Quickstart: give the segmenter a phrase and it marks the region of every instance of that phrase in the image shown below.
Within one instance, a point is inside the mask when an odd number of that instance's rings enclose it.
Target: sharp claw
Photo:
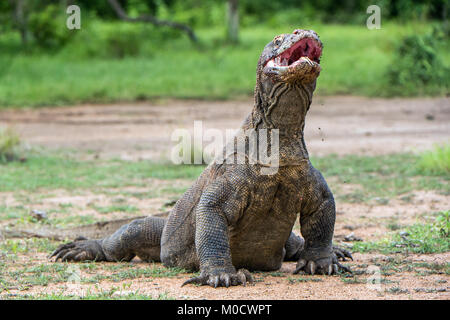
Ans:
[[[347,267],[339,263],[337,263],[337,265],[340,269],[344,270],[344,271],[349,273],[352,274],[352,271]]]
[[[70,249],[65,249],[60,251],[59,251],[55,258],[55,262],[57,262],[59,258],[60,260],[69,250]]]
[[[75,261],[83,261],[87,260],[87,254],[84,250],[83,252],[77,254],[74,258]]]
[[[230,276],[227,274],[226,273],[223,277],[223,281],[226,287],[228,288],[230,285]]]
[[[194,278],[189,279],[184,282],[181,286],[182,287],[188,284],[202,284],[203,282],[203,278],[198,277],[194,277]]]
[[[338,266],[335,264],[332,265],[334,274],[338,274]]]
[[[49,260],[57,254],[58,250],[57,249],[55,250],[47,257]]]
[[[345,256],[349,258],[353,261],[353,259],[352,255],[349,251],[345,250],[344,251]]]
[[[246,277],[246,283],[247,281],[251,283],[249,284],[253,284],[254,282],[252,274],[247,270],[245,269],[241,269],[244,274]]]
[[[302,259],[297,262],[296,270],[295,268],[294,274],[298,274],[302,268],[306,265],[306,260],[304,259]]]
[[[243,271],[239,271],[237,274],[238,278],[240,282],[243,286],[246,286],[247,280],[246,281],[246,276]]]
[[[67,251],[67,250],[72,248],[76,246],[75,245],[72,241],[71,243],[69,243],[61,245],[56,249],[55,249],[49,257],[49,259],[53,257],[63,251]]]
[[[352,260],[353,262],[353,258],[351,253],[347,250],[346,249],[335,246],[333,246],[333,251],[335,254],[337,258],[341,258],[343,262],[344,260],[345,262],[345,258],[348,258]]]
[[[330,265],[328,267],[328,275],[331,275],[333,272],[333,267],[334,266]]]
[[[188,284],[193,284],[208,285],[212,287],[216,288],[220,286],[228,287],[236,285],[240,285],[246,286],[248,282],[253,283],[253,279],[251,275],[248,271],[244,269],[240,269],[237,273],[222,273],[219,275],[210,275],[204,274],[187,280],[180,286],[182,287]],[[77,258],[80,254],[78,252]]]
[[[314,261],[309,261],[307,265],[306,270],[312,275],[314,275],[316,271],[316,265]]]
[[[334,252],[338,259],[340,258],[344,260],[342,261],[345,261],[345,256],[341,251],[337,250],[335,251]]]
[[[216,288],[219,286],[219,276],[210,276],[208,280],[208,284],[213,287]]]
[[[73,259],[76,254],[78,254],[78,252],[69,251],[62,257],[61,261],[64,262],[68,261],[72,261],[75,259]]]

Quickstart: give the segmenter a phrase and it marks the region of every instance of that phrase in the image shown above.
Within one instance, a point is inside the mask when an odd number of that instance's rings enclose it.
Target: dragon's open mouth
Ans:
[[[274,58],[267,62],[266,66],[270,68],[274,68],[285,69],[294,67],[301,63],[315,64],[320,65],[320,59],[322,51],[322,47],[318,41],[312,38],[307,37],[301,39],[290,47]]]

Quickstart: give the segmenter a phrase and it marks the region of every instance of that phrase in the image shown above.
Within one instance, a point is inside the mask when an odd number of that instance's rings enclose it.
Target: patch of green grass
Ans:
[[[203,171],[203,166],[176,165],[143,161],[131,162],[118,160],[96,161],[79,161],[69,157],[56,156],[42,156],[36,155],[30,157],[26,163],[10,163],[6,165],[0,165],[0,175],[2,179],[0,186],[0,192],[7,191],[35,191],[39,189],[65,189],[69,190],[80,189],[117,188],[129,186],[145,186],[146,179],[156,178],[161,179],[194,179]]]
[[[93,216],[91,215],[69,215],[67,216],[63,216],[49,219],[48,224],[50,224],[54,226],[62,228],[72,226],[76,226],[90,224],[100,221]]]
[[[406,272],[413,272],[417,275],[422,276],[427,276],[433,274],[443,274],[450,275],[450,263],[448,262],[441,263],[435,262],[414,262],[408,259],[405,259],[405,255],[398,255],[396,256],[391,256],[388,260],[372,259],[372,263],[380,268],[381,275],[385,276],[390,276],[394,274],[403,274]],[[367,269],[367,266],[363,267]],[[353,270],[353,271],[355,275],[355,270]]]
[[[318,168],[327,179],[333,177],[338,183],[329,185],[338,200],[349,202],[360,202],[373,201],[377,204],[387,204],[390,198],[406,195],[415,190],[435,190],[446,195],[450,194],[450,173],[448,172],[438,175],[420,170],[417,166],[417,164],[422,155],[407,154],[397,154],[377,156],[364,156],[352,155],[342,156],[332,155],[319,158],[313,157],[311,160],[314,166]],[[348,183],[355,186],[355,190],[345,193],[340,190],[339,185]]]
[[[389,219],[387,224],[386,226],[388,230],[394,231],[399,230],[403,228],[403,225],[398,222],[398,218],[394,217],[393,217]]]
[[[65,273],[65,268],[63,268],[59,265],[45,265],[43,268],[43,265],[39,265],[39,266],[12,271],[9,272],[9,277],[15,280],[15,283],[24,286],[46,286],[51,283],[55,283],[64,282],[69,278],[69,274]]]
[[[450,264],[449,262],[445,263],[435,263],[437,262],[429,263],[425,262],[421,262],[419,263],[413,263],[413,267],[416,272],[420,275],[441,274],[443,274],[450,275]],[[423,268],[427,270],[423,271],[418,268]]]
[[[9,127],[5,128],[0,128],[0,163],[14,160],[19,158],[17,154],[17,150],[21,143],[20,137],[13,129]]]
[[[425,152],[421,155],[417,165],[419,171],[425,174],[442,175],[450,175],[450,144],[445,144],[441,146],[436,145],[432,151]]]
[[[288,282],[291,284],[309,282],[320,282],[324,281],[320,278],[314,277],[306,277],[302,276],[298,277],[290,276],[288,278]]]
[[[102,214],[106,214],[116,212],[135,213],[139,212],[139,210],[137,207],[129,205],[114,205],[103,207],[95,205],[91,205],[91,207],[95,209],[98,212]]]
[[[182,273],[187,271],[179,268],[167,268],[154,264],[140,268],[133,264],[128,263],[109,265],[98,264],[91,262],[73,264],[60,262],[56,263],[48,263],[34,264],[31,262],[23,264],[16,264],[13,260],[9,261],[3,260],[0,270],[0,293],[15,288],[22,290],[35,286],[45,286],[52,284],[68,282],[73,274],[77,272],[79,278],[80,284],[97,284],[104,281],[122,282],[126,280],[142,278],[151,281],[155,278],[166,278],[175,277]],[[128,286],[124,282],[123,287]],[[85,272],[78,274],[81,270]],[[23,251],[20,253],[27,253]]]
[[[251,95],[255,84],[255,71],[258,58],[264,46],[278,34],[291,32],[299,25],[289,24],[272,26],[254,25],[240,28],[240,45],[227,45],[223,39],[225,29],[218,27],[196,30],[201,43],[197,47],[184,37],[177,38],[169,36],[154,38],[155,32],[149,25],[103,22],[93,22],[84,27],[63,50],[53,53],[46,53],[38,51],[26,52],[7,50],[0,51],[0,62],[6,66],[0,74],[0,106],[24,107],[31,106],[76,104],[84,102],[102,102],[125,101],[171,97],[180,98],[219,99]],[[385,22],[381,30],[371,31],[362,26],[313,23],[304,22],[301,27],[316,30],[324,44],[321,73],[317,88],[318,94],[346,94],[388,96],[400,91],[390,85],[385,74],[392,65],[395,54],[396,44],[406,35],[427,33],[433,25],[417,22],[406,24]],[[20,35],[7,33],[0,36],[0,47],[11,48],[20,47]],[[442,57],[444,64],[449,65],[449,41],[442,41],[437,49],[437,54]],[[423,86],[421,93],[426,94],[445,94],[445,88]],[[400,93],[407,96],[417,94],[416,88],[408,88]],[[110,39],[104,38],[105,34],[113,35]],[[126,52],[130,48],[135,48],[130,52]],[[127,36],[122,29],[132,36]]]
[[[394,222],[392,223],[387,224],[386,228],[387,226],[387,228],[392,231],[399,230],[403,227],[402,225]]]
[[[15,219],[23,217],[27,213],[27,209],[24,207],[20,205],[16,206],[12,206],[0,205],[0,220],[4,220]]]
[[[351,276],[353,277],[340,277],[340,279],[343,283],[348,284],[360,284],[365,283],[365,281],[355,276]]]
[[[120,267],[114,266],[114,268],[110,269],[114,273],[108,274],[96,275],[92,277],[81,278],[81,281],[87,283],[97,283],[102,280],[109,280],[115,282],[119,282],[124,280],[140,278],[151,278],[170,277],[174,277],[186,272],[184,269],[176,268],[167,268],[159,266],[153,265],[151,267],[141,268],[137,268],[131,264],[123,264],[123,268],[121,265]]]
[[[34,300],[32,299],[41,300],[172,300],[176,299],[172,297],[167,293],[163,293],[155,297],[137,292],[127,292],[121,293],[120,288],[113,288],[106,291],[97,292],[93,292],[89,291],[83,295],[69,295],[62,293],[51,293],[32,295],[27,294],[25,295],[5,295],[1,298],[6,299],[23,300],[21,299],[30,300]]]
[[[286,277],[286,273],[280,272],[271,272],[266,275],[268,275],[274,277]]]
[[[5,253],[13,254],[22,253],[26,253],[30,251],[44,252],[48,253],[56,249],[57,245],[57,242],[50,240],[46,238],[32,238],[28,239],[6,239],[0,242],[0,252]]]
[[[407,289],[403,289],[397,286],[396,287],[392,287],[386,290],[386,292],[394,294],[402,294],[409,293],[409,290]]]
[[[5,165],[0,165],[0,175],[2,179],[0,186],[0,192],[13,191],[35,191],[39,189],[65,189],[69,190],[84,189],[99,190],[104,189],[123,188],[129,186],[136,186],[145,187],[149,179],[161,179],[165,180],[180,179],[193,180],[197,178],[203,170],[205,166],[173,165],[169,163],[156,163],[144,160],[138,161],[104,160],[81,161],[66,155],[47,155],[33,154],[26,163],[9,163]],[[433,175],[420,171],[416,165],[421,156],[410,154],[395,154],[374,157],[352,155],[341,157],[334,155],[312,159],[312,163],[320,170],[326,178],[334,177],[338,182],[329,185],[339,200],[361,202],[372,200],[378,203],[387,204],[390,198],[409,193],[414,190],[437,190],[444,194],[450,194],[450,174]],[[180,194],[186,189],[178,186],[164,186],[160,193]],[[347,193],[340,192],[339,184],[349,183],[356,186],[357,190]],[[100,209],[109,212],[114,209],[136,211],[131,207],[116,205],[111,207]],[[142,197],[141,193],[136,193],[136,197]]]
[[[439,212],[429,219],[432,221],[419,222],[405,228],[403,232],[395,232],[388,237],[379,241],[369,242],[356,242],[351,249],[355,252],[368,252],[379,251],[385,253],[394,253],[398,252],[413,253],[440,253],[450,251],[449,229],[450,225],[449,214],[448,210],[443,212]]]

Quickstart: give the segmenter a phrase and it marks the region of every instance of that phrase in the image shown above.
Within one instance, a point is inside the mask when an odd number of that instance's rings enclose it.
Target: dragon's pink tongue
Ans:
[[[309,38],[306,38],[301,40],[295,44],[290,48],[281,54],[281,61],[286,60],[291,64],[298,60],[302,57],[307,57],[314,61],[314,60],[318,60],[321,54],[321,49],[314,40]]]

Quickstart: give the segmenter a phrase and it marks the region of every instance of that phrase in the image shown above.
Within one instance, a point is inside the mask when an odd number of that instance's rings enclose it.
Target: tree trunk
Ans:
[[[28,31],[26,14],[25,9],[25,1],[27,0],[14,0],[12,2],[14,6],[14,11],[13,15],[14,17],[14,21],[18,30],[19,30],[21,36],[22,44],[26,45],[28,42]]]
[[[228,7],[227,18],[227,40],[233,43],[237,43],[239,40],[238,31],[239,33],[239,11],[238,9],[239,5],[239,0],[228,0],[227,7]]]

